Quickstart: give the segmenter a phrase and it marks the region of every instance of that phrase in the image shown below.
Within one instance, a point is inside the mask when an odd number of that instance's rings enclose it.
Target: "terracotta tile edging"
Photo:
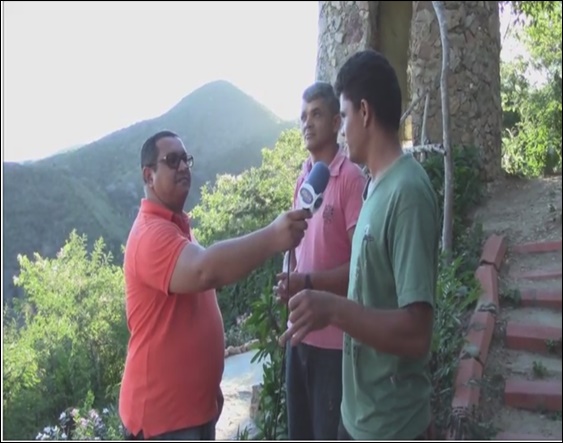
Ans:
[[[497,271],[500,271],[501,266],[507,251],[508,246],[505,237],[501,235],[493,234],[486,240],[483,249],[480,259],[480,264],[486,264],[493,265]]]
[[[452,408],[462,413],[471,414],[472,409],[479,406],[480,394],[480,386],[479,382],[482,377],[495,327],[496,317],[500,308],[499,302],[498,273],[504,260],[507,249],[507,243],[504,236],[493,234],[487,240],[484,245],[479,266],[475,272],[475,276],[481,285],[482,291],[480,298],[470,320],[470,325],[465,336],[466,344],[462,350],[460,357],[460,362],[456,372],[454,387],[454,395],[452,401]],[[450,432],[447,437],[449,441],[457,438]]]

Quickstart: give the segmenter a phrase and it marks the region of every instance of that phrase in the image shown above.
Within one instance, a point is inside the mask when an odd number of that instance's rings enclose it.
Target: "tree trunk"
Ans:
[[[432,1],[439,25],[442,50],[442,60],[440,85],[442,118],[442,141],[444,149],[444,215],[442,237],[442,250],[445,256],[446,265],[450,265],[452,254],[453,230],[453,210],[454,190],[453,159],[450,138],[450,115],[448,79],[449,75],[449,56],[450,50],[448,38],[448,29],[445,15],[443,2],[439,1]],[[423,122],[423,127],[425,126],[425,122]]]

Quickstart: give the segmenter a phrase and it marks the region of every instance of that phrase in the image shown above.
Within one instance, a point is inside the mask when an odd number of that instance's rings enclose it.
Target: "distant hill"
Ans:
[[[169,129],[178,133],[195,160],[191,191],[186,206],[187,211],[200,201],[200,187],[207,182],[214,182],[218,173],[237,174],[260,163],[262,147],[272,147],[282,131],[296,124],[283,121],[255,100],[228,82],[216,81],[197,89],[160,117],[140,122],[110,134],[90,144],[34,162],[24,164],[4,163],[4,301],[14,293],[11,277],[17,273],[17,253],[29,255],[36,251],[47,256],[53,256],[74,228],[80,233],[86,233],[91,242],[102,236],[120,261],[120,246],[125,240],[143,194],[140,166],[140,149],[145,139],[158,130]]]

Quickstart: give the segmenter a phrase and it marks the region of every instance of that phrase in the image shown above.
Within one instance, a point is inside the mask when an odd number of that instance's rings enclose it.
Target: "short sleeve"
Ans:
[[[137,276],[141,282],[150,287],[166,294],[169,294],[169,284],[179,256],[183,249],[190,241],[184,236],[183,236],[179,228],[171,222],[164,222],[159,220],[158,222],[148,223],[138,239],[135,255],[135,271]]]
[[[439,227],[439,221],[436,203],[425,190],[414,187],[402,191],[398,201],[396,211],[389,229],[390,235],[388,247],[389,246],[398,300],[398,306],[401,308],[413,303],[425,302],[434,307],[434,302],[438,269]]]
[[[359,168],[350,172],[345,183],[346,185],[343,190],[342,201],[342,205],[344,214],[344,218],[347,231],[355,227],[363,204],[363,193],[367,180]],[[355,164],[352,168],[356,168]]]

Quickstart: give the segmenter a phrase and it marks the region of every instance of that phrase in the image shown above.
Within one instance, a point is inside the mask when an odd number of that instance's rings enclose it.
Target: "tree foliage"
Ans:
[[[104,251],[105,246],[102,240],[97,241],[92,253],[88,255],[86,237],[73,233],[56,258],[48,259],[35,254],[34,261],[22,256],[18,257],[21,269],[16,284],[24,289],[27,298],[16,305],[17,316],[10,319],[5,317],[3,390],[4,420],[4,437],[9,438],[33,438],[39,429],[56,419],[63,410],[84,400],[90,390],[101,403],[115,401],[124,362],[128,333],[125,320],[123,277],[121,268],[112,264],[112,256]]]
[[[533,25],[538,21],[541,16],[552,14],[557,10],[557,1],[505,1],[500,4],[503,5],[510,4],[515,14],[514,20],[521,21],[525,18],[529,20],[531,25]]]
[[[502,98],[506,135],[504,140],[503,165],[509,173],[527,176],[536,176],[560,172],[562,163],[561,151],[562,131],[562,26],[562,2],[552,1],[550,2],[511,2],[516,15],[516,36],[530,54],[530,58],[521,57],[502,66]],[[535,74],[546,80],[536,85],[530,81],[530,74]]]

